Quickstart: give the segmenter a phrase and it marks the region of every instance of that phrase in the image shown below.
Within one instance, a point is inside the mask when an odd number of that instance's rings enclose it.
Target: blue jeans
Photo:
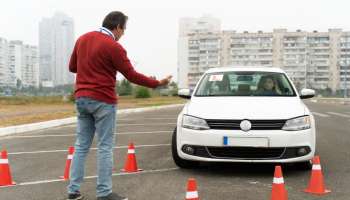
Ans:
[[[77,136],[75,144],[75,151],[71,165],[70,178],[70,183],[68,187],[68,194],[76,193],[80,191],[80,186],[84,177],[85,161],[93,140],[95,133],[97,134],[98,140],[97,145],[98,149],[97,162],[97,170],[98,174],[96,191],[97,189],[97,197],[103,197],[109,195],[112,191],[112,176],[113,158],[114,136],[116,124],[116,106],[113,104],[109,104],[85,97],[81,97],[76,100],[77,118],[78,118],[77,129]]]

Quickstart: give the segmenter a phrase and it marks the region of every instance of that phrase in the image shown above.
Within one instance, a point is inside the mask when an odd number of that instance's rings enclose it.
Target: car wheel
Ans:
[[[178,154],[177,147],[177,129],[175,128],[173,132],[172,139],[172,156],[175,163],[178,167],[183,168],[193,168],[198,167],[199,163],[199,162],[187,160],[180,158]]]
[[[303,162],[295,163],[296,168],[300,170],[311,170],[312,168],[312,164],[311,160]]]

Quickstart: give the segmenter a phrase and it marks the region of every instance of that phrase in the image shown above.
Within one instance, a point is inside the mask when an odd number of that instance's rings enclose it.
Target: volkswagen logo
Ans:
[[[247,120],[243,120],[242,122],[241,120],[240,126],[241,130],[245,131],[246,132],[250,130],[252,125],[251,126],[251,122]]]

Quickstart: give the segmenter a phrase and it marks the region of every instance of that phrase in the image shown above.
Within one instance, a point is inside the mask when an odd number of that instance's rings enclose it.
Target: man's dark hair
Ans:
[[[118,24],[120,28],[124,29],[126,28],[126,24],[128,17],[121,12],[119,11],[114,11],[112,12],[111,12],[105,17],[103,21],[102,26],[112,31],[114,29],[118,27]]]

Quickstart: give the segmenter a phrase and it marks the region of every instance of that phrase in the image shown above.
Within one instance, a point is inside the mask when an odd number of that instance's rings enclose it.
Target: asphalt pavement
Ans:
[[[178,169],[172,160],[170,144],[172,132],[176,124],[176,118],[182,107],[137,113],[118,115],[116,145],[114,150],[115,170],[113,176],[113,191],[129,197],[129,200],[185,200],[186,184],[188,178],[193,178],[197,180],[199,196],[201,200],[269,200],[274,169],[274,165],[268,164],[205,164],[196,169]],[[67,182],[59,179],[63,174],[68,147],[74,144],[76,124],[66,126],[19,134],[0,138],[0,149],[6,148],[9,154],[9,160],[13,178],[17,182],[17,186],[0,188],[0,200],[58,200],[65,199]],[[330,194],[320,197],[307,194],[302,191],[307,186],[310,176],[310,171],[303,171],[291,166],[285,166],[283,170],[286,186],[290,200],[305,200],[323,199],[350,200],[350,193],[349,189],[350,181],[350,105],[320,103],[307,101],[305,102],[315,115],[317,130],[317,153],[320,157],[327,188],[333,190]],[[95,195],[96,179],[96,147],[95,142],[86,161],[86,178],[82,186],[81,192],[90,200],[96,199]],[[129,141],[136,145],[136,155],[139,167],[144,170],[136,174],[124,174],[119,170],[123,168]]]

